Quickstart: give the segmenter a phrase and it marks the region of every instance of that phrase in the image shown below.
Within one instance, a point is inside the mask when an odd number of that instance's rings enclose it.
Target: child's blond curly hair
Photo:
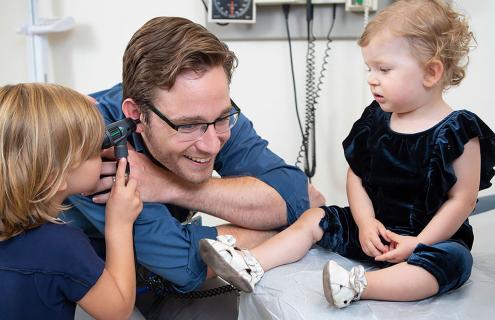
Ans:
[[[440,60],[444,66],[444,71],[441,84],[444,89],[459,85],[465,75],[468,59],[468,54],[475,41],[473,34],[470,30],[466,17],[452,8],[449,4],[442,0],[399,0],[380,11],[366,27],[358,42],[361,47],[368,45],[373,37],[386,29],[396,36],[404,37],[421,63],[425,65],[434,59]]]

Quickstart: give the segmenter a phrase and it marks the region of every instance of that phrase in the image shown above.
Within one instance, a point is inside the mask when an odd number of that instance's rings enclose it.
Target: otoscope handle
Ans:
[[[128,154],[127,140],[123,140],[123,141],[118,143],[114,148],[114,154],[117,161],[122,158],[127,158]],[[126,175],[129,175],[130,171],[129,163],[127,161],[126,163],[126,169],[125,171]]]
[[[114,149],[114,154],[116,159],[127,158],[128,154],[127,141],[123,140],[125,141],[123,141],[115,146]]]

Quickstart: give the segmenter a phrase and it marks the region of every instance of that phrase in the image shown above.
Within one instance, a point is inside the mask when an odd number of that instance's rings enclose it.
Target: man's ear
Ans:
[[[436,85],[441,81],[444,71],[444,67],[443,63],[439,60],[437,59],[433,59],[426,64],[424,68],[425,75],[424,76],[423,85],[428,88],[434,87]]]
[[[122,106],[122,110],[125,116],[125,117],[130,118],[136,120],[141,118],[141,112],[139,107],[132,98],[128,98],[123,101]],[[136,128],[136,132],[140,133],[142,132],[142,128],[141,123],[139,123]]]

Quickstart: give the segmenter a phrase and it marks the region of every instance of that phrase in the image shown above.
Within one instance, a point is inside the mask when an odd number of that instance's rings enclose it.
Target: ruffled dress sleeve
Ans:
[[[344,155],[350,167],[356,175],[362,178],[365,173],[369,172],[370,164],[370,154],[369,149],[367,146],[376,111],[379,106],[375,101],[367,107],[366,107],[360,118],[354,124],[348,136],[344,139],[343,143]]]
[[[426,206],[428,214],[434,214],[447,198],[448,192],[457,181],[453,166],[453,162],[462,155],[466,143],[473,138],[478,137],[480,145],[481,159],[480,185],[479,190],[485,189],[491,186],[491,180],[495,173],[495,134],[478,116],[471,112],[464,110],[454,112],[452,116],[441,126],[436,130],[433,142],[434,143],[431,157],[429,161],[425,186],[426,190]]]

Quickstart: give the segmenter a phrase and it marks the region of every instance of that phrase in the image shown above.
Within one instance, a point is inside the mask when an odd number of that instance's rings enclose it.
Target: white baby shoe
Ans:
[[[348,306],[352,301],[359,300],[363,291],[367,285],[367,281],[364,274],[365,272],[363,266],[359,265],[354,267],[349,271],[340,266],[337,262],[330,260],[325,266],[323,270],[323,287],[325,296],[328,302],[336,307],[341,308]]]
[[[252,292],[256,283],[262,278],[264,272],[260,264],[248,250],[240,250],[234,247],[236,240],[232,235],[217,236],[217,240],[207,239],[200,240],[200,254],[203,260],[219,277],[239,289],[245,292]]]

